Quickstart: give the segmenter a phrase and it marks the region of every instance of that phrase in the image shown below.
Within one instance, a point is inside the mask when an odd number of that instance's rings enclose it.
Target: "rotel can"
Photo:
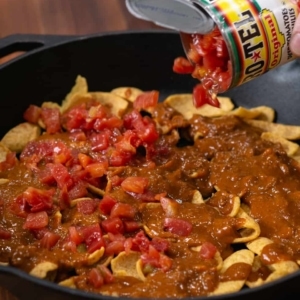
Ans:
[[[226,44],[231,65],[231,81],[226,89],[241,85],[269,71],[296,58],[289,48],[293,28],[297,17],[299,13],[299,1],[295,0],[172,0],[127,0],[127,6],[132,11],[132,4],[135,4],[134,11],[135,15],[147,20],[151,20],[155,22],[159,13],[159,20],[158,24],[181,32],[185,32],[185,36],[191,36],[195,34],[207,34],[207,30],[213,30],[213,26],[217,26]],[[199,12],[199,15],[189,15],[189,11],[192,12],[191,7]],[[175,2],[180,3],[181,7],[176,11]],[[188,5],[190,11],[183,9],[184,4]],[[225,92],[224,88],[220,88],[218,92]],[[186,50],[189,45],[184,45]],[[138,6],[143,3],[144,6]],[[148,2],[148,6],[144,5]],[[190,26],[190,30],[186,28]]]
[[[199,4],[207,10],[221,31],[226,42],[229,52],[232,64],[232,78],[231,87],[240,85],[266,72],[290,61],[295,58],[291,51],[289,46],[292,32],[298,13],[298,8],[296,3],[290,0],[213,0],[198,0]]]

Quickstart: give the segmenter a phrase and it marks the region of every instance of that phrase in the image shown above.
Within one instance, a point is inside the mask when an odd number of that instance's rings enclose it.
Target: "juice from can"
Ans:
[[[205,35],[215,27],[219,30],[228,50],[230,67],[226,70],[231,76],[229,82],[217,88],[217,92],[223,92],[230,88],[236,87],[296,58],[290,50],[290,42],[292,33],[299,10],[299,0],[126,0],[128,8],[134,15],[147,20],[151,20],[162,26],[174,29],[181,32],[184,47],[187,53],[194,35]],[[201,76],[196,76],[197,78],[201,80]]]

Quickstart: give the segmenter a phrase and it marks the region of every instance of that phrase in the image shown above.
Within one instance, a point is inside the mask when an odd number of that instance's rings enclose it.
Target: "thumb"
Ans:
[[[290,44],[290,48],[293,53],[298,56],[300,56],[300,14],[297,18],[293,31],[292,38]]]

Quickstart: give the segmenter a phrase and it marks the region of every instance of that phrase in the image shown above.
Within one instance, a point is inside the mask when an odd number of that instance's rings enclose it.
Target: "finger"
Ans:
[[[296,21],[293,32],[292,38],[290,44],[290,48],[291,50],[295,55],[300,56],[300,15],[299,15]]]

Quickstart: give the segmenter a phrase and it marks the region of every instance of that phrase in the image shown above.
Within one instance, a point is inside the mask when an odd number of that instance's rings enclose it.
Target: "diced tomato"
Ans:
[[[11,236],[11,232],[7,230],[0,227],[0,239],[10,239],[12,235]]]
[[[104,214],[109,215],[112,209],[117,202],[114,198],[108,195],[104,195],[103,199],[100,201],[99,206],[100,212],[101,210]]]
[[[122,221],[119,217],[112,217],[102,221],[101,225],[103,229],[107,232],[108,232],[115,234],[119,234],[117,233],[123,234],[124,232],[124,225]]]
[[[132,192],[130,193],[131,195],[132,196],[138,200],[144,202],[153,202],[158,201],[155,198],[155,194],[149,190],[147,190],[142,194],[134,193]]]
[[[131,251],[133,244],[133,238],[131,237],[127,238],[126,239],[124,242],[124,249],[126,253],[129,253]]]
[[[215,42],[214,43],[216,51],[216,56],[221,58],[225,58],[229,59],[229,55],[226,43],[222,36],[219,36],[214,38]]]
[[[69,131],[73,130],[74,129],[81,129],[86,124],[86,120],[88,116],[88,113],[86,109],[86,103],[82,103],[84,104],[77,105],[73,107],[62,115],[62,124],[65,129]]]
[[[89,164],[93,162],[93,159],[89,156],[85,154],[81,153],[78,154],[78,159],[82,167],[84,168]]]
[[[107,149],[109,146],[109,136],[110,136],[108,131],[104,131],[104,132],[97,133],[93,133],[89,138],[90,142],[91,142],[92,150],[98,152],[96,151],[101,151]]]
[[[25,111],[23,115],[24,120],[33,124],[37,124],[38,121],[40,117],[41,112],[41,108],[39,106],[33,105],[29,105],[29,106]]]
[[[113,241],[107,244],[105,250],[106,255],[116,255],[123,251],[124,251],[125,247],[124,248],[124,243],[125,242],[116,240],[117,241]]]
[[[154,237],[151,241],[151,245],[158,251],[164,253],[162,252],[166,252],[169,248],[169,241],[166,240],[162,238]]]
[[[164,229],[174,234],[181,236],[188,236],[192,231],[192,224],[189,222],[188,221],[176,218],[165,218],[164,223]]]
[[[231,83],[232,77],[231,71],[229,69],[228,71],[222,72],[219,73],[218,78],[218,83],[221,90],[223,91],[227,90]]]
[[[98,265],[97,267],[100,271],[104,279],[105,284],[106,283],[110,283],[114,281],[114,277],[110,270],[105,266],[103,265]]]
[[[100,270],[96,268],[92,268],[90,272],[89,273],[88,279],[91,284],[96,288],[100,288],[104,283],[104,279],[102,274]]]
[[[44,236],[45,234],[49,232],[49,229],[45,227],[44,228],[38,229],[32,229],[31,232],[34,237],[39,240],[41,240]]]
[[[82,130],[72,130],[74,131],[70,132],[69,137],[71,140],[76,142],[85,141],[87,140],[87,138],[85,134]]]
[[[129,130],[133,130],[135,129],[135,125],[134,124],[138,122],[141,122],[142,118],[142,115],[136,110],[133,111],[129,113],[124,115],[123,119],[124,123],[124,127]]]
[[[203,66],[205,69],[213,71],[214,70],[217,68],[222,68],[226,67],[227,61],[222,58],[218,57],[216,53],[211,52],[209,53],[203,57]]]
[[[133,232],[138,230],[141,229],[141,224],[139,222],[133,221],[123,221],[124,226],[125,230],[125,232]]]
[[[124,180],[121,184],[122,189],[127,192],[131,192],[135,193],[140,194],[144,193],[149,184],[149,182],[148,178],[142,177],[135,177],[131,176],[124,179]]]
[[[98,178],[103,176],[106,172],[108,167],[108,164],[105,160],[104,162],[100,162],[94,163],[87,165],[85,169],[89,174],[92,178]]]
[[[173,70],[175,73],[184,74],[190,74],[194,71],[194,67],[186,58],[182,57],[179,57],[175,59],[173,65]]]
[[[9,152],[8,154],[7,152],[6,159],[4,161],[0,162],[0,171],[4,171],[8,170],[12,168],[16,165],[18,161],[16,157],[16,153],[14,152]]]
[[[78,231],[75,226],[70,226],[69,229],[69,234],[70,240],[76,244],[77,245],[81,244],[83,242],[83,238],[82,235],[80,235]]]
[[[63,210],[69,207],[70,207],[71,202],[69,201],[71,200],[69,196],[68,191],[66,186],[64,186],[59,192],[59,207],[62,211]]]
[[[95,232],[99,233],[101,236],[102,234],[99,223],[96,223],[88,226],[82,227],[80,231],[84,240],[85,240],[91,235]]]
[[[103,129],[108,129],[121,128],[123,124],[123,121],[119,118],[115,116],[110,116],[112,117],[104,118],[98,118],[95,122],[93,126],[94,129],[98,131],[105,130]]]
[[[229,53],[224,39],[219,29],[216,27],[213,31],[205,35],[197,34],[190,34],[192,35],[182,34],[185,41],[190,41],[190,48],[188,51],[187,55],[190,60],[194,62],[195,66],[192,70],[183,71],[179,68],[177,69],[173,66],[174,72],[181,73],[191,73],[193,77],[200,80],[201,84],[196,85],[193,92],[195,107],[200,107],[207,104],[217,107],[221,106],[220,105],[216,97],[212,96],[225,91],[230,87],[232,76],[232,70]],[[181,61],[183,57],[179,57],[175,61]]]
[[[120,186],[123,180],[123,178],[119,177],[121,176],[115,175],[111,177],[110,180],[112,187]]]
[[[200,107],[204,105],[205,104],[209,104],[216,107],[219,107],[220,105],[219,100],[218,102],[217,98],[214,99],[209,93],[207,89],[202,85],[204,84],[198,84],[194,87],[193,92],[193,98],[194,106],[196,107]]]
[[[202,58],[202,57],[197,50],[196,46],[192,44],[189,46],[191,47],[190,50],[189,50],[187,55],[189,59],[190,60],[195,64],[200,63],[200,62]]]
[[[71,189],[69,189],[68,193],[69,199],[74,199],[83,197],[87,196],[87,183],[81,180],[80,180],[76,182],[75,182]]]
[[[114,233],[108,232],[106,236],[108,237],[109,241],[120,241],[125,242],[126,239],[124,235],[120,233],[112,234]]]
[[[59,162],[63,164],[71,158],[71,152],[64,142],[57,140],[35,140],[28,143],[25,147],[20,156],[21,161],[32,162],[38,163],[42,159],[48,162]]]
[[[97,202],[93,199],[85,199],[87,200],[82,200],[77,203],[77,211],[85,215],[89,215],[93,213],[96,210],[97,206]]]
[[[49,231],[48,233],[47,231],[40,241],[40,245],[43,249],[44,248],[50,249],[54,247],[60,238],[60,236],[59,235]]]
[[[156,129],[156,126],[153,120],[148,117],[147,116],[143,117],[141,115],[137,110],[133,110],[133,111],[127,114],[123,117],[124,122],[124,126],[126,129],[130,129],[135,131],[140,139],[144,142],[146,143],[150,143],[150,144],[154,142],[158,139],[158,133]]]
[[[117,150],[115,150],[110,153],[109,162],[111,166],[124,166],[129,162],[132,157],[132,153],[119,151]]]
[[[145,92],[139,95],[135,100],[133,104],[133,107],[138,110],[146,109],[149,108],[154,107],[157,105],[159,98],[159,92],[155,90],[147,92]]]
[[[40,181],[45,184],[51,185],[55,185],[56,183],[56,181],[52,174],[50,169],[49,166],[47,166],[43,169],[41,169],[37,170],[37,174],[39,178]]]
[[[64,242],[62,246],[62,248],[63,250],[75,253],[77,250],[76,244],[73,242],[69,240],[68,240]]]
[[[147,116],[145,116],[144,118],[143,116],[142,122],[138,122],[135,124],[137,132],[138,135],[141,140],[146,143],[153,143],[158,139],[159,135],[156,129],[156,126],[153,120]]]
[[[11,203],[9,207],[10,211],[14,214],[19,217],[21,217],[25,218],[27,215],[28,214],[26,210],[27,204],[25,197],[24,197],[23,193],[19,195],[11,202]]]
[[[39,189],[31,187],[29,187],[23,192],[23,196],[25,200],[29,205],[31,208],[29,209],[33,212],[35,212],[45,210],[52,208],[53,204],[53,196],[55,192],[55,190],[54,189],[46,190]]]
[[[44,107],[42,108],[41,109],[41,117],[44,123],[46,128],[46,132],[49,134],[54,134],[61,131],[60,116],[60,112],[58,108],[50,108]]]
[[[114,145],[116,149],[119,153],[126,152],[133,154],[137,153],[136,152],[136,148],[141,144],[141,140],[139,138],[136,133],[131,130],[127,130],[119,141]]]
[[[56,164],[48,164],[47,166],[50,170],[51,174],[57,183],[58,186],[61,190],[65,185],[68,189],[69,188],[73,185],[73,181],[69,173],[67,168],[63,165],[59,163],[54,163]]]
[[[44,211],[40,211],[42,212],[30,213],[28,214],[26,218],[25,222],[23,226],[23,229],[40,229],[46,227],[48,224],[49,219],[47,213]]]
[[[169,270],[170,269],[172,265],[172,261],[170,258],[163,254],[159,252],[151,245],[150,245],[147,253],[143,253],[141,256],[141,259],[144,265],[150,265],[156,268],[160,268],[161,269],[165,272]]]
[[[148,252],[149,246],[150,246],[150,242],[148,238],[143,231],[139,231],[132,240],[132,250],[136,251],[147,252]]]
[[[90,225],[85,227],[81,229],[81,233],[86,244],[88,253],[92,253],[100,248],[105,246],[104,239],[103,241],[102,234],[99,223],[95,223],[97,224]]]
[[[125,203],[118,202],[112,207],[110,215],[111,218],[118,217],[128,219],[133,219],[137,211],[132,205]]]
[[[206,242],[202,244],[200,252],[200,256],[205,259],[213,259],[217,251],[217,248],[213,244],[209,242]]]

